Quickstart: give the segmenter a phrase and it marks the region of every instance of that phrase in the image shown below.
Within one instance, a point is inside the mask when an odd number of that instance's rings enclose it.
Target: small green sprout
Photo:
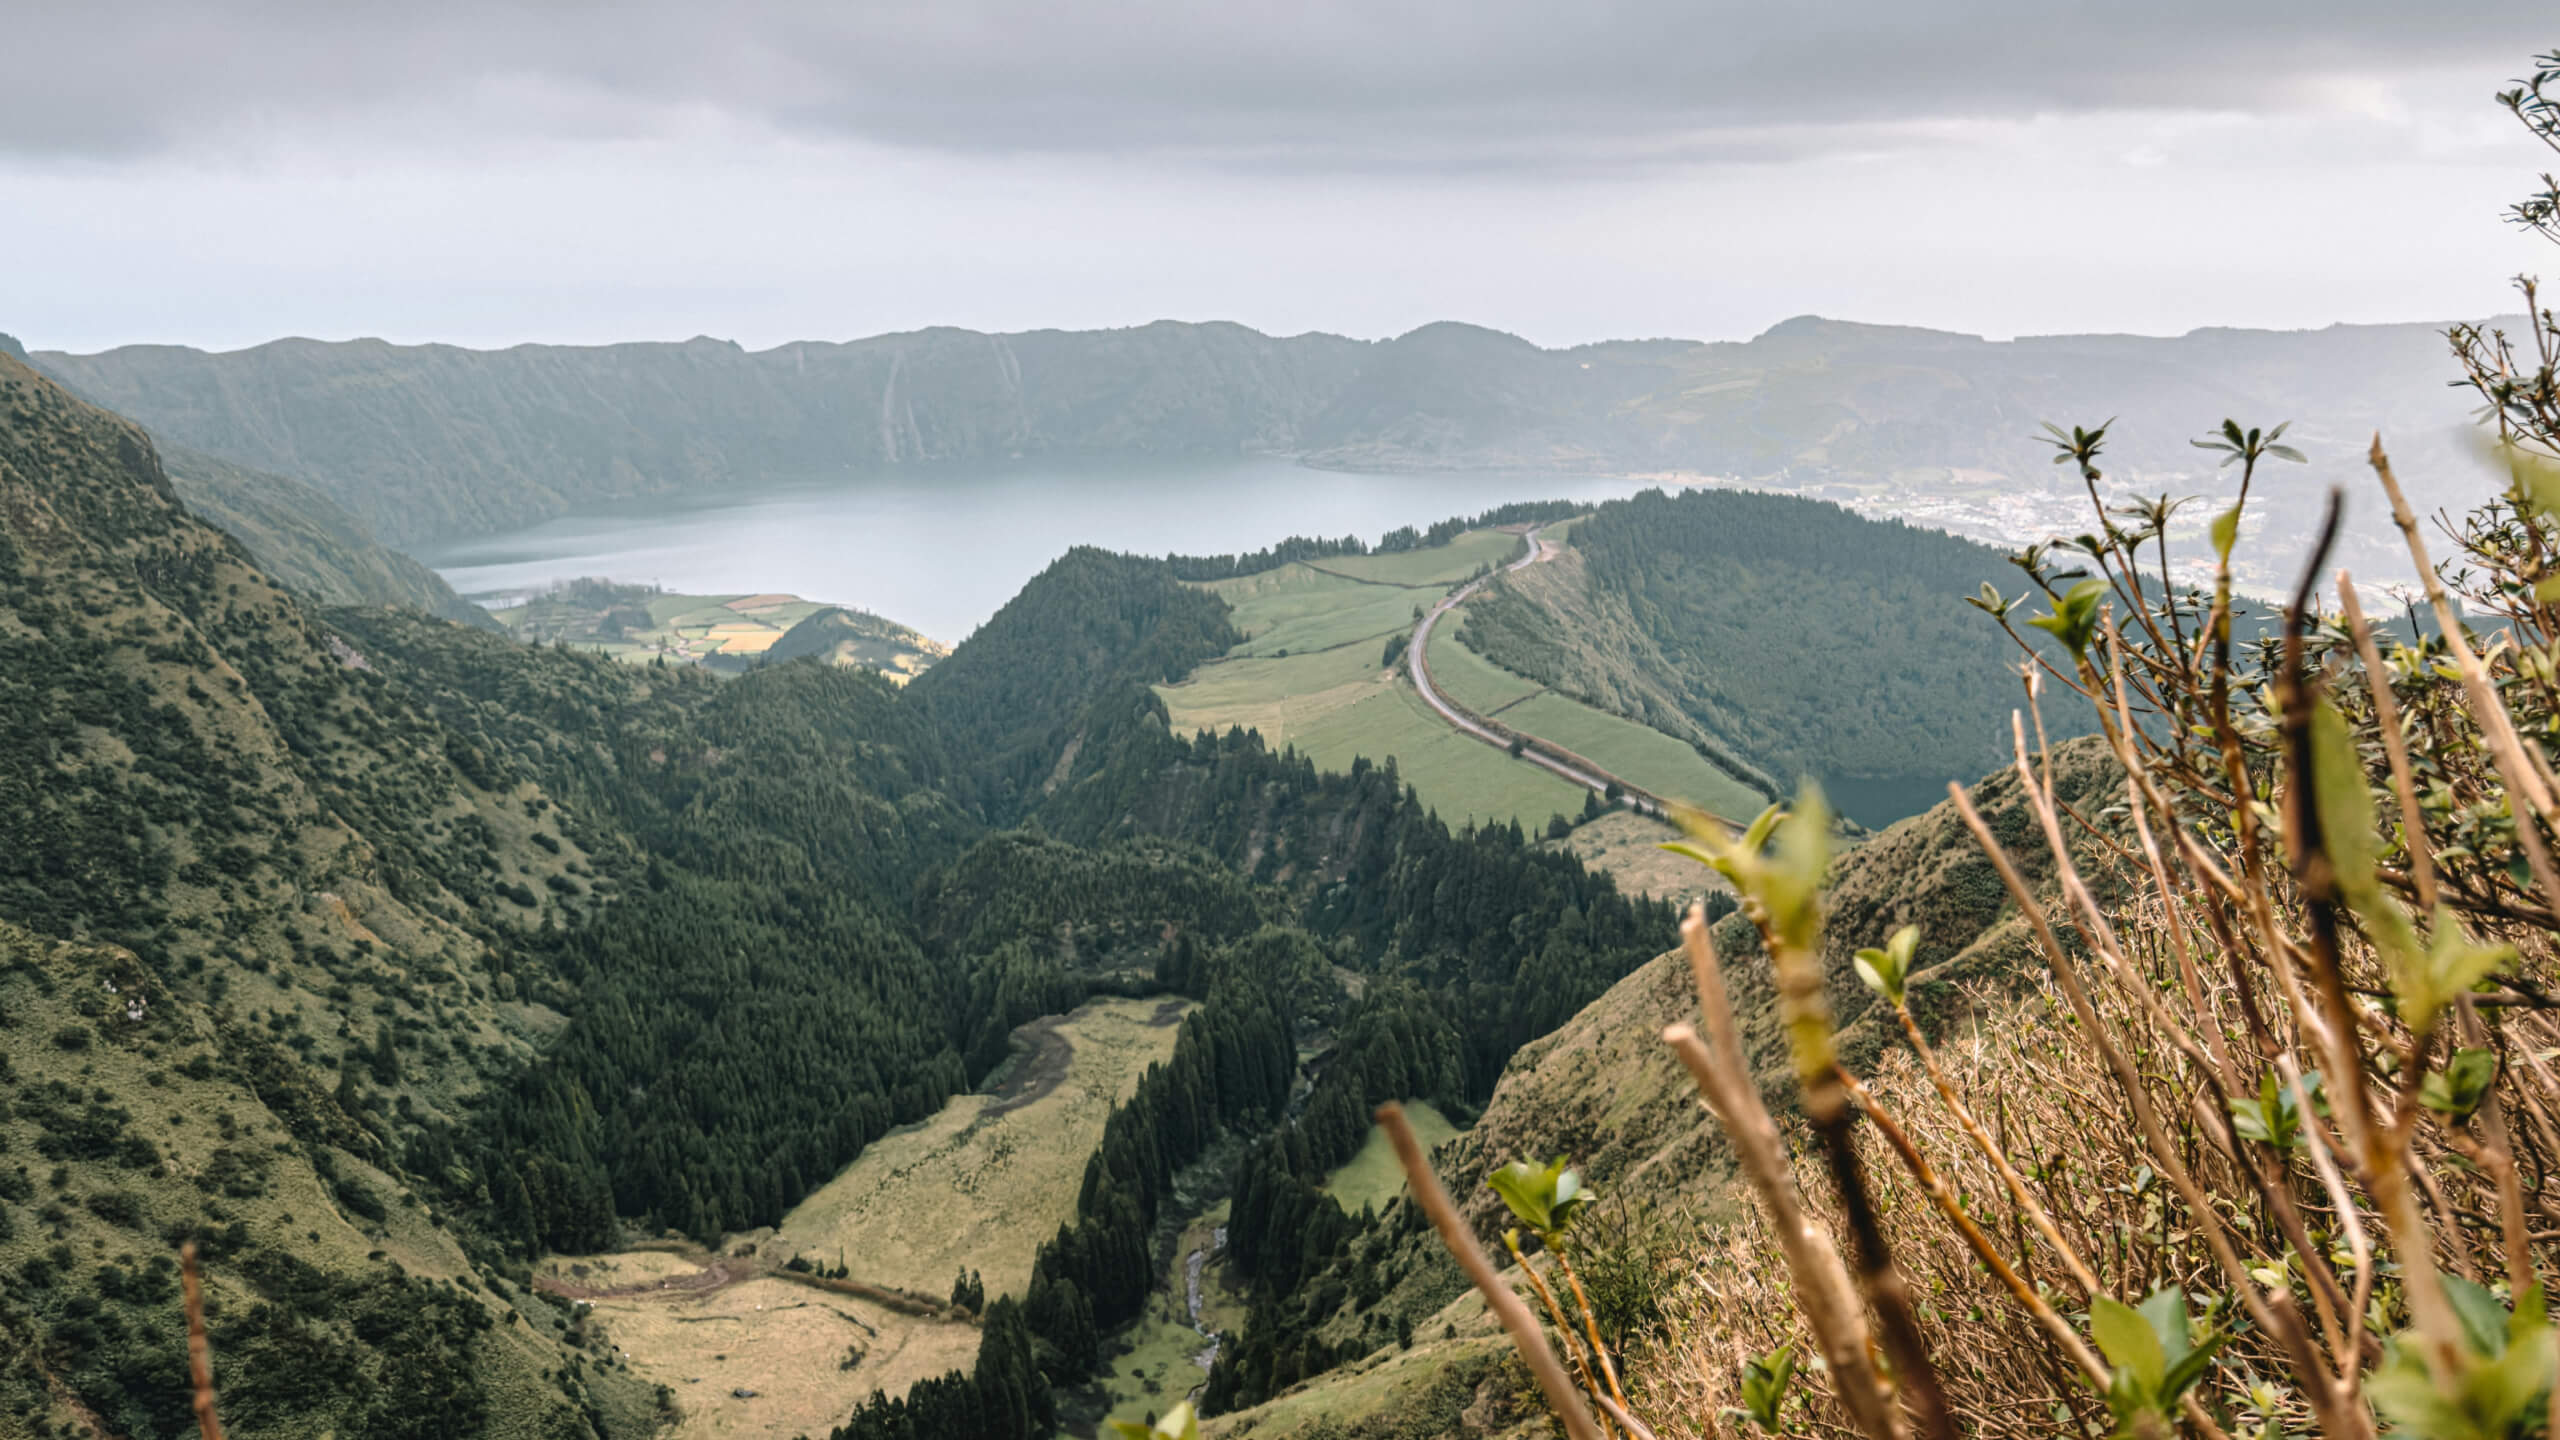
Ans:
[[[2293,1087],[2283,1084],[2272,1070],[2263,1075],[2257,1098],[2233,1098],[2227,1102],[2237,1133],[2244,1139],[2264,1144],[2283,1152],[2299,1148],[2305,1143],[2299,1106]],[[2319,1072],[2311,1071],[2303,1075],[2303,1089],[2318,1103]]]
[[[2053,614],[2028,618],[2029,625],[2054,635],[2078,658],[2084,658],[2098,628],[2100,603],[2109,588],[2103,579],[2089,578],[2078,582],[2056,600]]]
[[[1742,1368],[1739,1387],[1742,1405],[1736,1413],[1743,1415],[1765,1432],[1775,1435],[1783,1431],[1782,1412],[1796,1367],[1796,1361],[1791,1345],[1782,1345],[1758,1359],[1747,1361]]]
[[[1517,1219],[1545,1241],[1564,1232],[1594,1196],[1584,1187],[1578,1172],[1568,1168],[1568,1157],[1558,1156],[1551,1164],[1542,1167],[1526,1161],[1514,1161],[1493,1172],[1487,1182]]]
[[[2367,1379],[2366,1390],[2376,1407],[2404,1433],[2434,1440],[2515,1440],[2540,1432],[2552,1382],[2553,1351],[2543,1292],[2538,1284],[2527,1289],[2510,1315],[2487,1289],[2453,1274],[2439,1277],[2463,1332],[2463,1352],[2455,1358],[2455,1373],[2440,1382],[2421,1353],[2424,1344],[2405,1334],[2388,1345],[2382,1363]]]
[[[1855,967],[1861,981],[1897,1008],[1902,1007],[1910,969],[1920,936],[1918,925],[1905,925],[1894,932],[1882,949],[1867,948],[1856,951]]]

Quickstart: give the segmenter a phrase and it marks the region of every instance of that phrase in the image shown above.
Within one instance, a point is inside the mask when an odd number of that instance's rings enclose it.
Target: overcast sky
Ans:
[[[2478,0],[2449,15],[2405,1],[1795,0],[755,0],[493,5],[462,0],[0,0],[0,326],[40,349],[167,341],[226,349],[289,334],[491,345],[721,335],[752,347],[944,324],[1003,330],[1225,318],[1273,331],[1391,335],[1436,318],[1469,319],[1552,344],[1640,334],[1739,339],[1800,312],[2004,334],[2464,318],[2506,307],[2505,277],[2548,260],[2498,219],[2546,160],[2489,98],[2560,34],[2549,0]]]

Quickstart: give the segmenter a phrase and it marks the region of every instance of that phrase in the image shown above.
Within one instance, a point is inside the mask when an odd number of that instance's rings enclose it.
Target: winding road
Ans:
[[[1561,551],[1559,543],[1545,538],[1542,528],[1524,533],[1525,552],[1501,571],[1478,578],[1436,602],[1416,624],[1407,645],[1405,660],[1408,674],[1421,698],[1448,723],[1463,733],[1507,751],[1517,742],[1523,747],[1515,757],[1605,797],[1614,786],[1633,810],[1665,819],[1663,800],[1564,748],[1480,716],[1449,699],[1432,681],[1427,662],[1428,646],[1434,627],[1446,612],[1465,602],[1500,573],[1516,572],[1551,559]]]

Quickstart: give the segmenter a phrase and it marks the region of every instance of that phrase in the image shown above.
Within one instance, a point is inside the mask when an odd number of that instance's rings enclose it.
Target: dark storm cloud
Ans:
[[[2493,0],[2457,8],[2384,0],[2188,0],[2071,5],[2054,0],[1620,1],[1529,4],[1514,0],[1135,0],[1077,4],[1016,0],[489,5],[332,0],[37,0],[0,29],[0,150],[103,156],[247,136],[324,141],[341,124],[393,125],[424,141],[489,128],[520,136],[646,133],[702,111],[805,133],[963,150],[1193,153],[1233,163],[1388,166],[1790,157],[1936,119],[2117,108],[2267,111],[2296,107],[2330,79],[2447,64],[2505,66],[2560,40],[2546,3]]]

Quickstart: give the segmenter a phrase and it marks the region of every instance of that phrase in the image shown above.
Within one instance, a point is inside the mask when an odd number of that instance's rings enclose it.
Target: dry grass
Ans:
[[[1710,891],[1730,891],[1721,878],[1688,859],[1660,849],[1663,842],[1678,838],[1679,832],[1669,824],[1632,811],[1619,810],[1578,826],[1563,839],[1540,842],[1543,847],[1570,853],[1589,867],[1609,874],[1622,891],[1681,904]]]
[[[931,1119],[876,1140],[850,1167],[791,1210],[764,1252],[832,1266],[842,1261],[856,1280],[932,1295],[947,1295],[959,1269],[978,1270],[991,1298],[1026,1287],[1038,1245],[1073,1218],[1078,1186],[1111,1109],[1129,1097],[1147,1066],[1169,1060],[1187,1004],[1109,998],[1088,1004],[1055,1025],[1048,1049],[1019,1063],[1057,1071],[1054,1089],[1015,1109],[985,1094],[956,1097]]]
[[[619,1297],[591,1301],[593,1319],[637,1377],[669,1388],[679,1417],[672,1434],[682,1440],[781,1440],[828,1433],[875,1389],[898,1395],[916,1381],[972,1365],[980,1336],[974,1324],[909,1317],[853,1297],[824,1294],[775,1278],[758,1276],[704,1295]],[[614,1258],[637,1270],[650,1266],[637,1254]],[[862,1355],[854,1369],[841,1366],[855,1349]]]

